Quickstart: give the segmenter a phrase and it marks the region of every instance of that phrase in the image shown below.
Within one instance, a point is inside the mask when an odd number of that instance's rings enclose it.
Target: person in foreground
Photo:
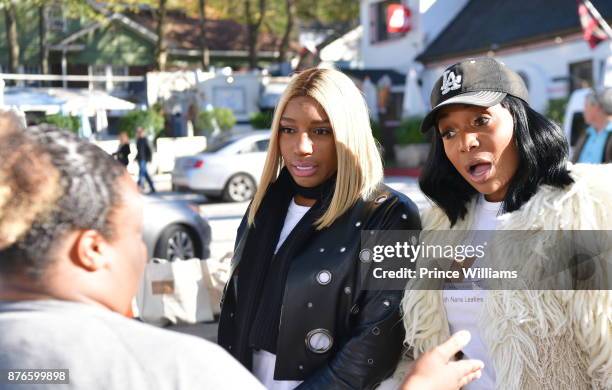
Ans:
[[[147,258],[142,237],[142,202],[137,188],[123,166],[96,146],[80,140],[68,132],[46,127],[24,129],[0,114],[0,228],[0,374],[0,389],[93,389],[262,389],[256,379],[220,347],[201,339],[155,328],[123,316],[129,309]],[[68,369],[68,384],[11,385],[9,370]]]
[[[259,187],[238,231],[230,278],[224,295],[219,326],[219,343],[248,368],[269,389],[370,389],[392,373],[401,354],[403,333],[399,311],[401,291],[368,290],[359,273],[359,253],[362,230],[420,230],[418,209],[410,199],[382,184],[383,174],[381,159],[372,134],[366,104],[360,92],[351,80],[341,72],[327,69],[309,69],[294,76],[276,108],[267,158]]]
[[[528,106],[528,92],[520,76],[492,58],[473,58],[453,65],[446,70],[434,86],[431,97],[433,110],[423,120],[422,131],[434,131],[432,152],[420,178],[420,188],[436,204],[423,214],[423,231],[503,230],[507,231],[530,230],[534,239],[563,230],[586,230],[603,231],[612,229],[612,165],[568,164],[568,145],[559,127]],[[452,331],[463,329],[471,331],[472,342],[461,351],[464,357],[483,361],[482,378],[466,385],[464,389],[542,390],[565,389],[612,389],[612,293],[608,290],[464,290],[451,288],[448,282],[441,280],[440,290],[419,290],[407,288],[402,303],[406,335],[405,342],[411,349],[413,359],[446,339]],[[527,242],[509,242],[497,249],[497,253],[507,253],[507,261],[518,261],[520,266],[529,269],[542,261],[555,262],[557,257],[537,258]],[[470,267],[470,262],[464,262],[461,267]],[[516,253],[530,253],[517,258]],[[551,243],[539,241],[545,247]]]

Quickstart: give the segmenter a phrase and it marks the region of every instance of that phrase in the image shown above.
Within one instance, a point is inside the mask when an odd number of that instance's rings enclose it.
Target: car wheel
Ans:
[[[238,173],[230,178],[227,183],[225,187],[223,195],[223,199],[227,201],[238,202],[246,201],[251,199],[254,195],[256,190],[256,185],[254,180],[247,174],[242,173]]]
[[[159,239],[154,252],[154,257],[159,258],[163,258],[171,261],[191,259],[196,257],[196,241],[193,235],[193,233],[184,226],[178,225],[172,225],[163,231]]]

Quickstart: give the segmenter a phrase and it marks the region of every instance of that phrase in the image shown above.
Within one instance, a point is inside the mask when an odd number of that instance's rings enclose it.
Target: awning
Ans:
[[[89,117],[95,116],[100,110],[132,110],[136,108],[136,104],[110,95],[103,91],[83,89],[41,88],[17,88],[6,88],[4,92],[4,104],[25,111],[41,111],[48,115],[60,113],[73,116],[85,115]]]

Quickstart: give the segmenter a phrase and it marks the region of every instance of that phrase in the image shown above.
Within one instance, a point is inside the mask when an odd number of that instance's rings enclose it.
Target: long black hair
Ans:
[[[540,185],[547,184],[561,189],[574,182],[567,168],[569,150],[566,138],[559,126],[534,110],[523,100],[507,95],[500,104],[512,114],[514,125],[514,140],[519,156],[519,165],[510,183],[502,205],[503,212],[511,212],[517,210],[536,193]],[[419,180],[421,191],[442,208],[453,225],[467,213],[467,204],[478,193],[459,173],[446,156],[441,136],[438,130],[434,129],[432,148]]]

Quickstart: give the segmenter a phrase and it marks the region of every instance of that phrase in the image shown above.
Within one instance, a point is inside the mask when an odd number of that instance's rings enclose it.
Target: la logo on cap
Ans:
[[[449,70],[447,70],[443,73],[441,91],[442,95],[446,95],[450,91],[458,89],[461,87],[462,75],[456,76],[454,72]]]

